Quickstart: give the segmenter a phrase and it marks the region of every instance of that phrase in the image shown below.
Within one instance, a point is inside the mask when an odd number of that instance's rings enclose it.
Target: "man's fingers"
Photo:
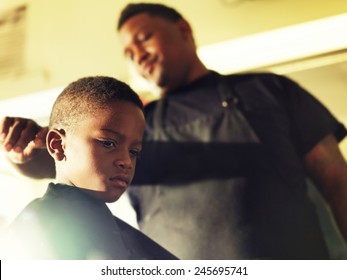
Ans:
[[[13,147],[15,147],[20,137],[23,130],[26,126],[27,122],[27,119],[15,118],[10,118],[9,123],[11,123],[11,124],[8,129],[6,136],[3,142],[6,151],[10,151]]]
[[[35,139],[35,136],[41,127],[31,120],[23,118],[9,118],[8,116],[8,120],[4,122],[4,133],[6,134],[2,143],[6,151],[13,150],[18,153],[22,152],[28,145],[31,141]]]
[[[35,140],[34,138],[35,147],[38,148],[46,148],[46,138],[48,131],[48,127],[43,127],[36,135]]]
[[[13,147],[14,151],[19,153],[23,151],[29,144],[34,144],[32,141],[36,139],[37,134],[41,129],[41,127],[37,125],[34,121],[30,120],[27,120],[26,125],[25,127],[20,127],[20,135]]]
[[[35,156],[38,152],[41,152],[37,149],[35,149],[33,141],[29,143],[29,145],[21,152],[16,152],[13,150],[10,151],[6,153],[8,159],[14,163],[19,164],[25,163]]]
[[[4,117],[1,119],[0,126],[0,141],[1,143],[4,142],[6,138],[10,128],[13,123],[14,118],[8,117]]]

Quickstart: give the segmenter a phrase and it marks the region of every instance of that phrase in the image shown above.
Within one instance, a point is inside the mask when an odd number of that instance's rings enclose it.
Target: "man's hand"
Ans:
[[[0,123],[0,144],[1,150],[3,150],[9,160],[17,164],[21,164],[25,163],[29,161],[41,152],[40,150],[46,148],[45,140],[48,129],[47,127],[42,127],[32,120],[24,118],[14,117],[4,117]]]

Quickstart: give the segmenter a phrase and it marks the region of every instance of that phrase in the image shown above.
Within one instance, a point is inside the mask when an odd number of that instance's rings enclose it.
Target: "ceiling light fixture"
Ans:
[[[225,74],[245,71],[305,58],[326,53],[333,52],[343,49],[347,49],[347,36],[342,35],[347,33],[347,13],[339,15],[309,22],[295,25],[266,32],[226,41],[215,44],[199,47],[198,52],[199,56],[207,67]]]

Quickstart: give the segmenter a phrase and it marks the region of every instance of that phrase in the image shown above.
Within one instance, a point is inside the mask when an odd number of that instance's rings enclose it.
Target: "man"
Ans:
[[[138,219],[141,230],[178,257],[184,259],[325,259],[329,258],[328,252],[316,213],[307,195],[308,176],[315,183],[329,204],[343,236],[347,241],[347,165],[338,148],[338,143],[346,134],[346,130],[322,105],[303,89],[285,77],[269,74],[253,74],[222,76],[206,68],[198,58],[191,28],[187,21],[176,11],[162,4],[128,4],[119,18],[118,28],[125,55],[129,58],[143,77],[159,86],[163,95],[159,101],[149,104],[145,109],[147,124],[146,135],[142,154],[130,194]],[[38,126],[30,121],[28,130],[23,120],[7,118],[3,123],[4,143],[7,152],[22,163],[31,157],[30,148],[22,152],[29,140],[33,139]],[[18,166],[31,174],[35,166],[34,162]]]

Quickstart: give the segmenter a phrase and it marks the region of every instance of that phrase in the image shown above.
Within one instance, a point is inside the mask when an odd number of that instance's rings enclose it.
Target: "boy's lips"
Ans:
[[[111,177],[110,180],[111,182],[115,183],[117,187],[126,188],[128,187],[130,181],[127,176],[123,175],[116,175],[118,176]]]

